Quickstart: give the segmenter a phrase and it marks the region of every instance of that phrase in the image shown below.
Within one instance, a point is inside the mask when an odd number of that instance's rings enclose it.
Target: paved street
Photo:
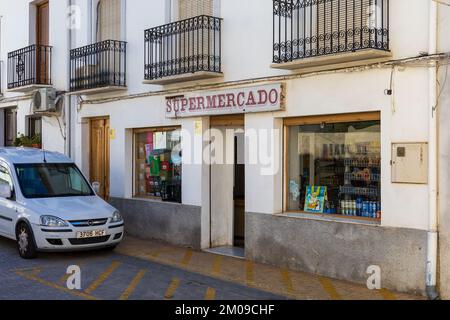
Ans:
[[[72,253],[40,254],[38,259],[29,261],[21,259],[17,254],[14,242],[0,238],[0,269],[2,273],[2,280],[0,292],[0,299],[191,299],[195,300],[212,299],[230,299],[235,300],[258,299],[417,299],[418,297],[394,293],[387,290],[370,291],[362,286],[254,263],[243,260],[171,246],[151,241],[144,241],[128,237],[114,252],[102,251]],[[82,290],[69,290],[66,286],[66,268],[70,265],[79,265],[82,272]]]

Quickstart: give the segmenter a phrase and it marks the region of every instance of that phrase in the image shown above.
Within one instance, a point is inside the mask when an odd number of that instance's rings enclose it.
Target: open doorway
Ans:
[[[245,150],[244,115],[233,116],[228,116],[212,117],[210,121],[213,139],[212,144],[212,155],[216,160],[211,162],[211,187],[210,236],[211,242],[209,251],[215,253],[240,257],[244,257],[245,231]],[[216,161],[222,159],[223,161]]]

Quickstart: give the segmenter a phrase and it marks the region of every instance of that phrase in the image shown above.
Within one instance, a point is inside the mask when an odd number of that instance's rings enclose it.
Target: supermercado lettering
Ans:
[[[255,87],[249,87],[219,91],[215,92],[209,92],[205,94],[193,94],[180,97],[166,98],[166,116],[170,118],[200,116],[201,115],[217,115],[235,113],[260,112],[282,110],[283,95],[282,84],[278,84],[272,84]]]

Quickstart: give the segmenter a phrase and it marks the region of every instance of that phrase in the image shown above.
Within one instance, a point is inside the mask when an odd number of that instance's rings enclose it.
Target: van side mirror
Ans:
[[[93,182],[92,185],[92,187],[95,193],[98,194],[100,190],[100,183],[98,182]]]
[[[8,199],[12,197],[12,190],[9,184],[5,183],[0,183],[0,198],[3,198]]]

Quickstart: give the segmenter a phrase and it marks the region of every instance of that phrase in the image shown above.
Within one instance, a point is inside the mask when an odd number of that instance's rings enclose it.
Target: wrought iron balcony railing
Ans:
[[[114,40],[107,40],[70,50],[70,92],[109,87],[126,87],[126,42]]]
[[[273,63],[283,63],[306,58],[346,52],[352,52],[364,49],[373,49],[385,51],[389,51],[389,0],[273,0]]]
[[[221,73],[221,19],[204,15],[195,17],[148,29],[145,33],[145,80],[153,80],[173,76],[204,71],[206,72]]]
[[[41,45],[30,45],[30,46],[8,53],[8,89],[13,89],[26,86],[35,85],[51,85],[51,69],[52,47]]]

